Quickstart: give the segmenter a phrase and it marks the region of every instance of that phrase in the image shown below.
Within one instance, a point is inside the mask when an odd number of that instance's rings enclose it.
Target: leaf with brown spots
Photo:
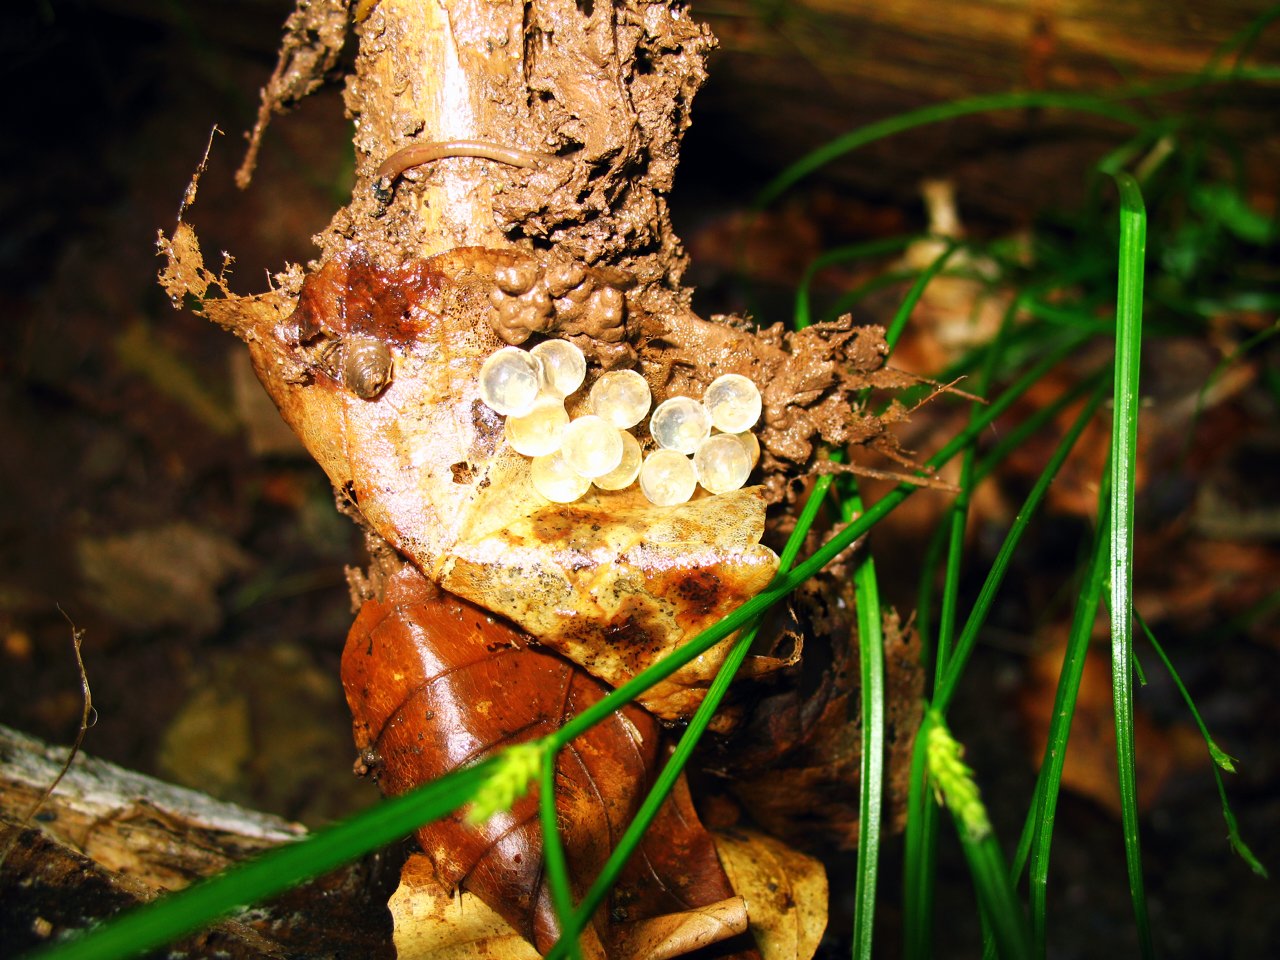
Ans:
[[[388,580],[383,598],[365,601],[349,636],[342,662],[343,682],[353,715],[356,744],[376,771],[382,791],[394,796],[509,746],[543,737],[608,693],[603,684],[558,656],[528,647],[528,637],[472,604],[439,590],[408,565]],[[639,708],[629,706],[583,735],[561,752],[556,771],[557,806],[575,897],[580,898],[597,874],[649,788],[660,752],[657,720]],[[478,827],[465,821],[461,813],[423,828],[416,835],[441,884],[474,892],[542,953],[558,938],[558,926],[543,872],[537,789]],[[618,957],[638,924],[734,898],[709,834],[700,824],[682,781],[664,808],[583,942],[588,954]]]

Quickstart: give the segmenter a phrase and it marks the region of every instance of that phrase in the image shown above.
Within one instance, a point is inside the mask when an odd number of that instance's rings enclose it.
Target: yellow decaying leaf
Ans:
[[[537,950],[521,936],[498,914],[473,894],[463,891],[451,891],[437,880],[429,859],[423,853],[409,857],[402,871],[400,883],[388,904],[393,920],[393,938],[398,960],[540,960]]]
[[[748,916],[745,902],[740,895],[682,913],[662,916],[634,924],[624,940],[619,960],[671,960],[742,933],[748,929]]]
[[[439,881],[427,855],[414,853],[403,866],[399,885],[388,903],[393,921],[393,940],[399,960],[539,960],[540,954],[504,919],[470,891],[452,891]],[[741,895],[702,907],[636,922],[626,934],[615,960],[671,960],[748,930],[747,908]],[[599,940],[590,931],[581,944],[584,960],[597,960],[604,955]]]
[[[718,832],[714,834],[717,853],[734,889],[747,903],[749,926],[764,960],[811,960],[819,944],[827,923],[828,909],[828,886],[825,871],[820,862],[796,851],[776,839],[754,831]]]

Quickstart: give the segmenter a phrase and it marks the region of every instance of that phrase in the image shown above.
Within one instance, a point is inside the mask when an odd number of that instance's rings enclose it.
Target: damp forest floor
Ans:
[[[82,707],[67,615],[85,632],[83,654],[98,719],[83,749],[118,764],[316,826],[376,802],[376,787],[353,776],[350,722],[338,680],[340,651],[353,614],[342,567],[364,561],[359,533],[335,508],[327,480],[285,428],[253,377],[239,342],[188,312],[174,312],[156,282],[155,231],[169,228],[213,122],[220,124],[195,219],[207,249],[233,251],[240,290],[259,289],[286,260],[302,262],[351,183],[350,131],[333,86],[270,127],[253,186],[241,193],[231,183],[286,8],[264,4],[210,33],[172,6],[167,16],[137,16],[128,4],[86,4],[30,27],[29,42],[5,58],[10,84],[35,93],[16,105],[0,159],[0,721],[60,744],[73,740]],[[1215,380],[1227,394],[1185,430],[1152,428],[1151,471],[1139,517],[1152,546],[1139,545],[1138,598],[1220,745],[1241,762],[1227,785],[1242,833],[1268,868],[1280,867],[1280,704],[1273,687],[1280,674],[1280,533],[1274,482],[1280,467],[1276,388],[1280,357],[1269,340],[1215,378],[1227,343],[1221,327],[1162,338],[1147,352],[1143,395],[1189,403],[1185,385]],[[1018,554],[951,715],[1001,838],[1017,837],[1052,697],[1070,605],[1060,593],[1077,556],[1107,438],[1086,436]],[[1177,690],[1148,649],[1138,709],[1139,786],[1149,903],[1160,956],[1262,956],[1280,940],[1274,889],[1230,853],[1207,758]],[[816,179],[741,231],[759,182],[737,182],[697,110],[673,204],[701,314],[749,310],[759,318],[785,319],[808,260],[829,247],[922,231],[925,208],[841,191]],[[1130,955],[1133,938],[1110,735],[1110,674],[1104,663],[1087,667],[1058,821],[1048,917],[1054,956]],[[904,614],[912,611],[931,528],[947,505],[943,495],[923,492],[873,536],[883,593]],[[961,597],[974,596],[1011,516],[1057,440],[1029,444],[975,501],[967,545],[977,573],[961,581]],[[965,956],[979,936],[963,859],[950,837],[940,845],[938,888],[938,956]],[[918,412],[905,445],[929,454],[964,422],[960,408],[939,400]],[[895,931],[902,838],[888,837],[882,857],[880,920]],[[818,275],[814,294],[828,299],[891,268],[879,265]],[[902,284],[860,301],[858,319],[883,322],[902,294]],[[1027,225],[985,220],[959,198],[972,236],[1011,234]],[[931,362],[927,322],[903,339],[903,364]],[[1032,390],[1022,413],[1048,401]]]

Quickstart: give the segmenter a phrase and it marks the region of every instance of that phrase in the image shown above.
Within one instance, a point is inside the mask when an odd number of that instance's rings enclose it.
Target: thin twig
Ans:
[[[82,714],[77,734],[66,759],[56,776],[18,824],[0,854],[0,866],[4,863],[22,831],[28,827],[34,817],[44,805],[67,773],[79,751],[88,728],[96,722],[96,713],[93,708],[90,688],[82,656],[82,645],[84,630],[78,628],[59,604],[58,610],[71,626],[74,653],[82,691]]]

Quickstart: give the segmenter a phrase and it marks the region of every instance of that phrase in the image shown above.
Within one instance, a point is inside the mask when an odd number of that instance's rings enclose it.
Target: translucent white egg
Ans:
[[[697,483],[696,471],[691,460],[677,451],[670,449],[659,449],[650,454],[644,461],[639,474],[639,482],[642,492],[652,503],[662,506],[669,506],[687,502],[694,493]]]
[[[592,479],[606,475],[618,467],[623,458],[624,446],[620,430],[598,416],[588,415],[573,420],[565,429],[562,440],[561,452],[567,464],[582,477]]]
[[[628,432],[620,431],[624,449],[621,463],[612,471],[593,480],[594,484],[599,488],[607,490],[620,490],[628,487],[635,482],[641,467],[642,457],[638,441]]]
[[[750,429],[759,419],[762,409],[761,395],[755,384],[747,377],[736,374],[726,374],[713,381],[704,393],[703,402],[715,427],[726,433],[740,433]]]
[[[499,414],[510,416],[522,416],[531,410],[541,387],[541,365],[537,358],[530,353],[516,347],[505,347],[496,352],[484,361],[479,374],[479,386],[482,401]]]
[[[730,434],[720,434],[712,437],[702,444],[694,455],[693,462],[699,484],[713,494],[720,494],[741,488],[745,483],[752,469],[752,464],[747,450],[737,436]]]
[[[591,487],[591,481],[578,475],[564,460],[560,451],[549,455],[536,457],[530,463],[530,479],[535,490],[548,500],[559,503],[568,503],[578,500]]]
[[[589,395],[590,405],[593,412],[620,429],[627,429],[639,423],[649,411],[652,399],[648,384],[640,374],[630,369],[605,373],[593,385]]]
[[[531,349],[530,353],[541,361],[542,367],[542,388],[544,392],[556,397],[563,398],[572,394],[581,386],[585,378],[586,362],[583,352],[571,342],[565,340],[553,339],[538,344]]]
[[[749,431],[745,431],[737,434],[730,434],[742,443],[748,454],[752,468],[759,462],[761,449],[759,441],[753,432]]]
[[[526,456],[533,457],[548,455],[560,449],[564,431],[569,422],[569,417],[560,398],[543,393],[539,395],[532,409],[523,416],[506,418],[504,427],[506,436],[513,449]]]
[[[694,453],[702,442],[710,436],[711,420],[708,412],[702,403],[687,397],[673,397],[658,405],[650,420],[650,431],[655,441],[660,447],[688,455]]]

